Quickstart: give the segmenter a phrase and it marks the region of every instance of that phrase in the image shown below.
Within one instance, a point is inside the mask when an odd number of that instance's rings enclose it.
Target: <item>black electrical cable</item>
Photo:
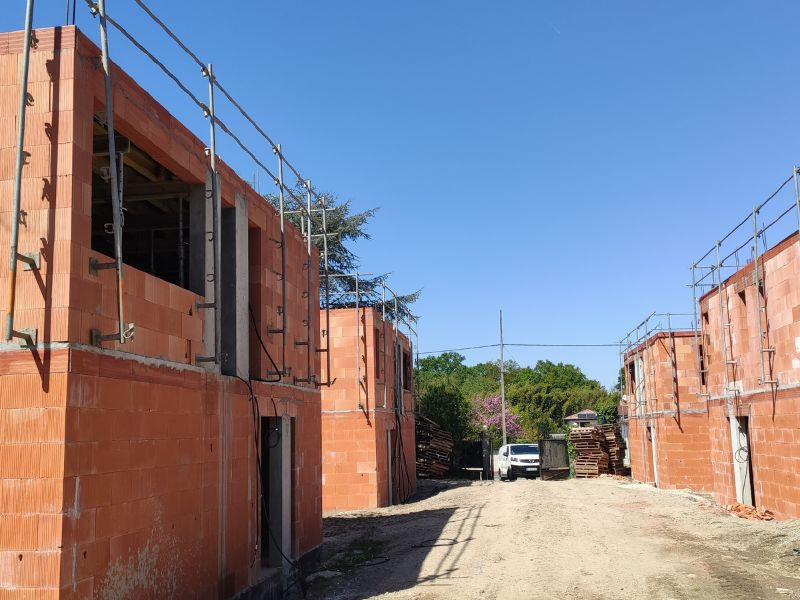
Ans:
[[[251,304],[249,303],[248,305],[251,322],[253,326],[255,334],[260,344],[263,351],[271,363],[278,379],[263,379],[251,378],[251,380],[256,380],[261,382],[274,383],[280,382],[282,379],[282,374],[283,370],[279,369],[277,365],[267,349],[259,331],[259,327]]]
[[[553,347],[557,348],[562,347],[614,347],[618,348],[620,344],[618,343],[579,344],[559,344],[537,343],[504,343],[503,345],[509,347],[541,347],[548,348]],[[431,351],[418,351],[417,355],[441,354],[447,352],[455,352],[469,350],[491,348],[497,348],[501,346],[498,342],[494,344],[490,344],[441,350]]]
[[[266,529],[270,539],[275,547],[283,558],[300,576],[296,578],[300,585],[304,597],[306,593],[306,585],[304,579],[305,574],[298,564],[284,553],[281,546],[275,538],[271,529],[268,525]],[[261,513],[262,517],[269,518],[269,512],[265,497],[262,491],[263,487],[262,474],[260,455],[258,447],[257,438],[254,436],[254,446],[256,458],[258,490],[261,502]],[[248,390],[251,407],[255,405],[257,408],[257,399],[253,391],[252,382],[245,379],[237,375],[233,375],[246,385]],[[284,596],[291,588],[294,584],[288,586],[284,592]],[[255,430],[260,430],[257,426]]]

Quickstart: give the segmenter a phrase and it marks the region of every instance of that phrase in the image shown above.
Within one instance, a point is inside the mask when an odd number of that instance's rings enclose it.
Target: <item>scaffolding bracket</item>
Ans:
[[[195,362],[198,363],[216,362],[216,357],[212,356],[196,356],[195,358]]]
[[[106,262],[102,263],[95,258],[90,256],[89,261],[89,273],[92,275],[97,276],[100,270],[108,270],[112,269],[116,270],[117,266],[117,261],[110,262]]]
[[[196,308],[199,309],[212,309],[216,308],[216,303],[214,302],[197,302],[196,304]]]
[[[41,257],[40,252],[33,252],[31,253],[18,253],[17,260],[24,263],[23,270],[30,271],[35,270],[39,270],[40,268]]]
[[[12,338],[18,338],[20,347],[32,348],[36,346],[38,339],[38,330],[35,328],[26,328],[19,330],[13,330],[11,333]]]
[[[131,323],[124,328],[122,332],[117,332],[110,334],[102,334],[100,330],[95,328],[90,330],[90,341],[91,345],[101,347],[103,342],[116,341],[123,343],[122,340],[128,341],[134,338],[135,334],[135,324]]]

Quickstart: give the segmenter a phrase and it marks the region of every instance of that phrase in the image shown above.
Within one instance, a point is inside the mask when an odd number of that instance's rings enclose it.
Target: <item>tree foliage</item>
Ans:
[[[388,274],[370,278],[360,279],[356,285],[356,278],[352,276],[360,267],[360,258],[352,251],[351,244],[371,238],[368,229],[369,223],[379,209],[375,207],[364,211],[353,213],[351,200],[341,200],[334,194],[315,190],[320,198],[319,204],[312,196],[312,242],[320,252],[324,252],[325,240],[321,234],[324,230],[323,218],[328,231],[327,244],[330,307],[348,307],[354,305],[356,286],[359,292],[359,304],[372,307],[382,303],[382,291],[381,282],[387,278]],[[420,295],[420,290],[409,293],[398,293],[396,311],[393,299],[387,300],[386,309],[388,316],[394,320],[395,312],[407,320],[414,320],[411,307]],[[305,216],[287,191],[284,195],[284,205],[287,220],[299,230],[303,230]],[[291,193],[306,205],[307,191],[303,183],[297,182]],[[280,205],[280,197],[277,193],[263,196],[278,210]],[[325,285],[323,259],[320,263],[321,284]],[[325,215],[320,209],[324,205]]]
[[[471,424],[474,430],[479,434],[484,430],[490,437],[497,447],[502,441],[502,411],[500,395],[493,395],[483,398],[475,398],[472,404],[472,413]],[[507,439],[514,440],[522,437],[524,432],[519,416],[507,409],[505,417]]]
[[[534,367],[521,367],[513,361],[505,361],[505,371],[507,410],[509,417],[521,426],[521,431],[508,436],[520,440],[535,440],[546,434],[563,431],[565,427],[564,418],[583,409],[594,409],[607,422],[615,422],[619,396],[618,392],[609,392],[599,382],[589,379],[576,365],[539,360]],[[444,353],[420,359],[416,375],[421,392],[442,385],[458,389],[464,399],[470,404],[473,416],[466,435],[472,438],[478,437],[489,416],[480,417],[494,407],[492,417],[499,427],[499,402],[491,401],[499,396],[500,361],[482,363],[472,366],[464,365],[465,357],[457,353]]]
[[[421,393],[417,406],[420,414],[429,418],[448,431],[453,437],[454,441],[459,442],[465,439],[470,428],[471,405],[456,386],[444,382],[440,382],[429,386]]]

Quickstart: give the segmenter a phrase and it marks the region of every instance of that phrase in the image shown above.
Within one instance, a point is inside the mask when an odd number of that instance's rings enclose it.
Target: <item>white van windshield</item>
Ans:
[[[512,455],[531,454],[538,454],[539,450],[538,444],[528,444],[524,445],[514,445],[510,447]]]

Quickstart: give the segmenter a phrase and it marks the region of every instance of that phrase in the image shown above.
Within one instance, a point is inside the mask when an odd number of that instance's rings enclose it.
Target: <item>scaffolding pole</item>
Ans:
[[[311,256],[312,233],[311,190],[311,180],[307,180],[305,183],[307,194],[307,223],[306,234],[307,256],[306,268],[307,274],[307,290],[306,295],[307,303],[306,334],[307,365],[305,383],[310,384],[314,384],[314,375],[312,372],[312,362],[311,357],[313,349],[312,346],[312,325],[313,321],[312,300],[312,275],[311,271],[312,265]]]
[[[220,275],[221,259],[221,237],[220,233],[221,215],[221,196],[217,168],[216,135],[216,119],[214,99],[214,85],[213,64],[209,64],[200,71],[208,80],[209,103],[208,108],[210,146],[208,150],[211,186],[212,225],[211,239],[213,243],[213,271],[212,278],[214,294],[213,302],[198,303],[197,308],[214,309],[214,340],[213,355],[196,357],[197,363],[206,362],[220,363],[221,353],[221,279]]]
[[[358,394],[357,401],[357,409],[363,409],[364,407],[361,398],[361,346],[360,342],[361,338],[360,298],[359,283],[359,277],[357,272],[355,275],[355,301],[356,323],[356,368],[357,390]]]
[[[281,327],[269,329],[269,334],[281,333],[281,355],[282,357],[280,374],[282,378],[288,375],[286,367],[286,349],[287,329],[286,306],[286,243],[285,226],[286,218],[284,188],[283,173],[283,165],[284,163],[281,144],[277,144],[273,150],[278,158],[278,174],[275,183],[278,187],[279,195],[280,233],[281,263],[281,304],[278,308],[279,315],[281,316]]]
[[[91,340],[94,345],[100,345],[106,341],[115,341],[123,345],[134,336],[134,324],[126,326],[124,318],[123,301],[123,269],[122,236],[123,219],[122,204],[122,183],[123,161],[116,151],[114,120],[113,98],[107,30],[108,19],[105,6],[105,0],[98,0],[97,9],[100,19],[101,58],[104,80],[106,107],[106,121],[109,155],[109,176],[111,188],[112,212],[112,224],[114,240],[114,263],[99,263],[94,259],[90,259],[89,267],[92,272],[102,269],[114,269],[116,277],[118,326],[116,333],[104,334],[94,328],[91,332]]]
[[[388,382],[386,378],[387,353],[386,350],[386,334],[385,330],[386,324],[386,289],[385,278],[381,280],[382,287],[382,326],[381,330],[383,355],[383,377],[384,381],[383,390],[383,404],[382,408],[387,408],[388,390]]]
[[[324,200],[320,200],[322,217],[323,241],[323,262],[325,285],[325,318],[326,322],[325,329],[325,347],[318,350],[326,354],[326,381],[318,383],[328,387],[332,384],[331,375],[331,355],[330,332],[330,279],[328,257],[328,245],[327,212]]]
[[[37,331],[33,329],[15,330],[14,325],[14,318],[16,295],[17,263],[24,262],[26,270],[39,269],[40,253],[22,255],[18,251],[19,231],[21,207],[22,168],[25,162],[24,138],[27,104],[30,52],[33,41],[32,34],[32,25],[34,6],[34,0],[27,0],[22,63],[20,74],[20,91],[18,117],[13,196],[13,209],[11,223],[10,255],[9,266],[10,271],[7,286],[7,295],[5,333],[5,339],[8,343],[14,338],[20,339],[25,346],[34,347],[37,342]]]

